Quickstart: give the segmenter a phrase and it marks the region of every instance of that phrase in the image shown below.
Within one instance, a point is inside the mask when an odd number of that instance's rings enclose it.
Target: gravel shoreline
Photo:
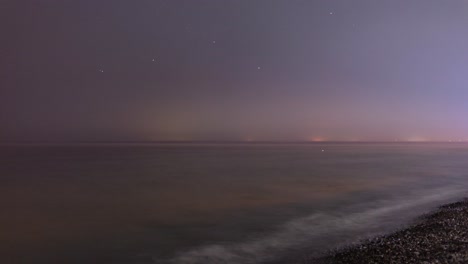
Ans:
[[[461,201],[441,206],[439,209],[432,213],[424,216],[415,224],[409,227],[388,235],[372,239],[360,245],[340,250],[322,259],[309,262],[310,263],[334,263],[338,264],[369,263],[438,263],[468,263],[468,198]]]

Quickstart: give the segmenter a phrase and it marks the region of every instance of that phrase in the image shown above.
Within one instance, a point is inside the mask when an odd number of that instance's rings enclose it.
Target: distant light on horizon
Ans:
[[[308,140],[306,141],[319,142],[327,141],[328,140],[324,137],[318,136],[313,136],[306,139]]]

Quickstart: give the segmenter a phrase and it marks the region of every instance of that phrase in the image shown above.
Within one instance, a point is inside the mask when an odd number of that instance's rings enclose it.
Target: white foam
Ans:
[[[333,214],[322,212],[315,213],[309,216],[293,220],[286,223],[274,233],[254,240],[224,245],[220,244],[214,244],[179,253],[172,259],[168,261],[156,261],[156,263],[185,264],[253,264],[273,259],[286,249],[300,246],[311,241],[336,234],[345,234],[353,231],[354,239],[363,238],[366,234],[370,235],[377,230],[381,230],[387,221],[391,221],[391,216],[401,211],[406,211],[406,218],[416,217],[410,213],[416,214],[421,213],[421,207],[428,209],[441,202],[460,197],[466,189],[459,188],[444,188],[434,189],[421,194],[413,194],[409,197],[401,197],[396,200],[391,200],[371,202],[367,206],[367,210],[350,213],[346,215],[342,214]],[[417,207],[420,211],[410,210]],[[353,241],[342,240],[347,243]]]

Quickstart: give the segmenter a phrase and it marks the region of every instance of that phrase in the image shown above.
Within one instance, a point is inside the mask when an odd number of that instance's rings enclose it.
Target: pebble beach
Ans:
[[[365,242],[359,245],[339,250],[322,259],[309,262],[313,263],[341,264],[366,263],[423,263],[427,264],[431,263],[468,263],[468,198],[464,200],[442,206],[434,212],[423,216],[411,226],[391,234],[375,238]]]

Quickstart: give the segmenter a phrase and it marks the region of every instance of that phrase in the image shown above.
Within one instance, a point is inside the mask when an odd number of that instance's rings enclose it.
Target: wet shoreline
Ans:
[[[423,216],[411,226],[390,234],[374,238],[357,245],[342,249],[330,254],[324,258],[307,261],[305,263],[339,264],[368,263],[468,263],[468,198],[460,201],[441,206],[433,212]]]

